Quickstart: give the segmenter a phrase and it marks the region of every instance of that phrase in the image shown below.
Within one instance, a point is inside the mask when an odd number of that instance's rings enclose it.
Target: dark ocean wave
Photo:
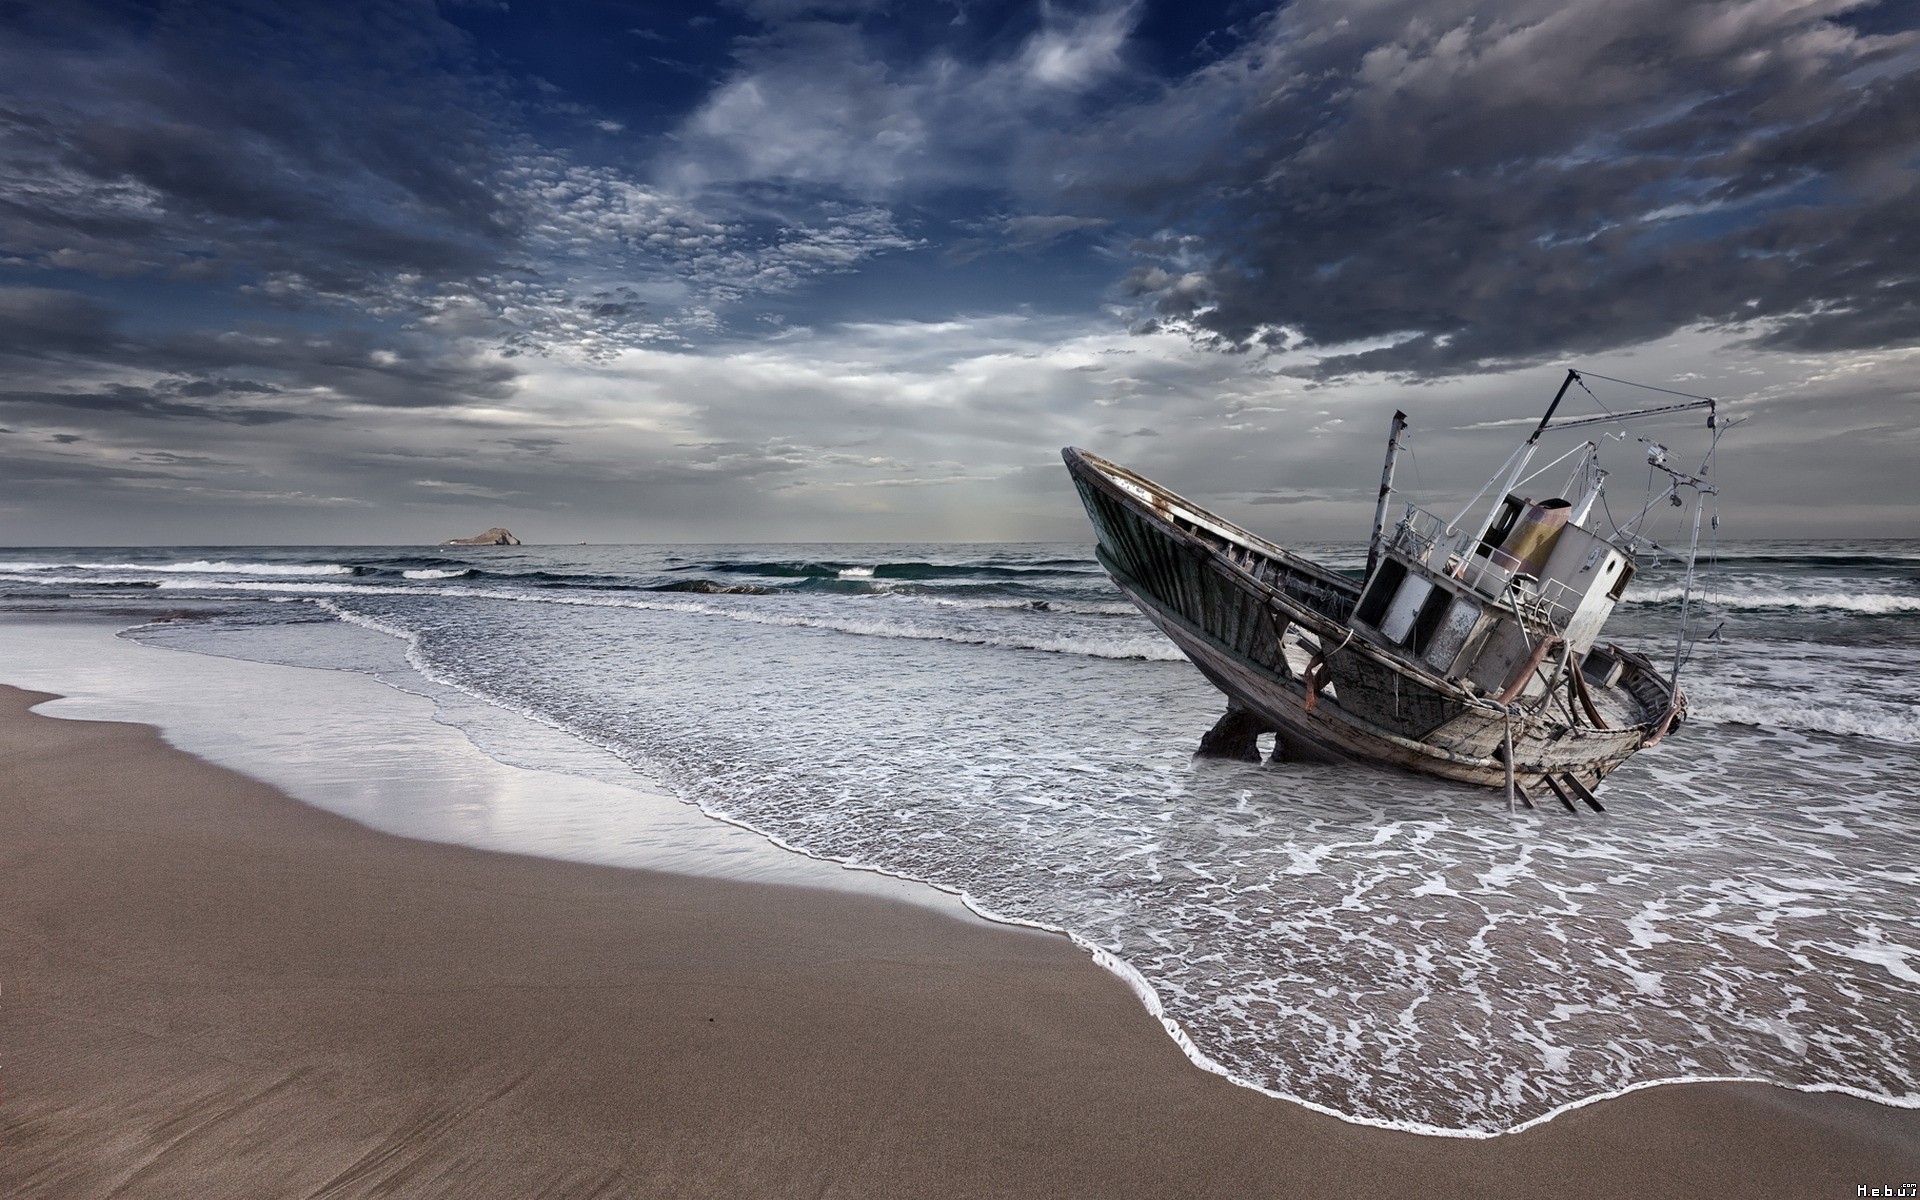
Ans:
[[[1066,568],[1066,573],[1079,574],[1100,571],[1097,562],[1089,556],[1084,558],[1035,560],[1027,562],[1019,562],[1003,559],[985,559],[983,565],[990,567],[1002,567],[1035,569],[1046,568]]]
[[[673,592],[707,594],[770,594],[774,589],[752,585],[738,584],[725,584],[702,578],[651,586],[642,590],[657,592]]]
[[[65,579],[59,583],[60,591],[7,592],[9,598],[56,598],[68,595],[75,586],[85,589],[81,594],[98,594],[103,592],[134,590],[138,591],[157,590],[162,586],[159,582],[150,580],[103,580],[79,582]]]
[[[591,587],[618,590],[644,590],[644,586],[635,583],[633,575],[539,570],[529,571],[491,571],[474,568],[469,570],[468,577],[473,579],[542,586]]]
[[[719,562],[698,562],[666,567],[670,571],[696,571],[732,574],[746,574],[777,578],[833,577],[852,565],[808,562],[753,562],[741,563]]]
[[[932,589],[894,585],[871,577],[842,578],[838,577],[812,577],[783,585],[774,590],[785,593],[855,595],[910,594],[927,591]]]
[[[934,581],[948,579],[968,579],[981,578],[1013,580],[1078,576],[1099,570],[1096,564],[1084,564],[1078,569],[1069,570],[1047,565],[1021,566],[973,565],[947,566],[924,563],[877,564],[873,569],[873,578]]]
[[[1757,566],[1844,569],[1875,569],[1920,572],[1920,556],[1871,554],[1755,554],[1728,552],[1718,555],[1717,562],[1725,568],[1744,568]],[[1700,562],[1705,566],[1710,557],[1703,551]]]

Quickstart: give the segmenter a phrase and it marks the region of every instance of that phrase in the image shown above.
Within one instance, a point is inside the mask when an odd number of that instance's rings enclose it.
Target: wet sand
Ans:
[[[28,1197],[535,1196],[758,1197],[1314,1197],[1392,1193],[1425,1196],[1841,1196],[1920,1179],[1920,1112],[1752,1084],[1659,1087],[1577,1110],[1525,1133],[1484,1141],[1422,1137],[1356,1126],[1242,1089],[1190,1065],[1125,986],[1060,937],[957,920],[927,908],[856,895],[600,867],[473,850],[379,834],[168,747],[148,726],[57,720],[25,712],[46,694],[0,689],[0,1195]]]

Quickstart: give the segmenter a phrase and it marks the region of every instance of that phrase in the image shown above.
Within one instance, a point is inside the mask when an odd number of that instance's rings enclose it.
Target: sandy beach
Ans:
[[[1523,1133],[1487,1140],[1430,1138],[1357,1126],[1243,1089],[1192,1066],[1126,987],[1062,937],[985,925],[874,897],[610,868],[473,850],[379,834],[172,748],[148,726],[52,719],[27,712],[48,695],[0,687],[0,1086],[0,1191],[18,1197],[537,1196],[1323,1196],[1394,1192],[1432,1196],[1841,1196],[1920,1178],[1920,1112],[1751,1084],[1662,1086],[1577,1110]]]

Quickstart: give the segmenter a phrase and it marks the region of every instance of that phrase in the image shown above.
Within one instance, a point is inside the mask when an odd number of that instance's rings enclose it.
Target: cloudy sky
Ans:
[[[1726,535],[1920,534],[1920,8],[1887,0],[1232,0],[654,3],[647,0],[16,0],[0,6],[0,544],[420,543],[506,524],[529,541],[1086,539],[1057,449],[1075,443],[1120,460],[1278,539],[1364,536],[1389,414],[1411,414],[1410,487],[1440,508],[1475,491],[1570,366],[1728,398],[1745,421],[1721,445]],[[1598,381],[1568,402],[1584,413],[1653,399]],[[1679,446],[1701,433],[1690,419],[1659,431]],[[1618,487],[1642,487],[1626,445]]]

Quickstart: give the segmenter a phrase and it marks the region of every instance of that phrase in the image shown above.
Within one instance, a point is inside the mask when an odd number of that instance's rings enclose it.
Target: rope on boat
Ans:
[[[1349,625],[1341,642],[1331,650],[1318,650],[1310,657],[1304,678],[1306,686],[1306,711],[1311,712],[1317,705],[1320,688],[1330,673],[1327,661],[1331,656],[1345,649],[1354,637],[1355,630]]]

